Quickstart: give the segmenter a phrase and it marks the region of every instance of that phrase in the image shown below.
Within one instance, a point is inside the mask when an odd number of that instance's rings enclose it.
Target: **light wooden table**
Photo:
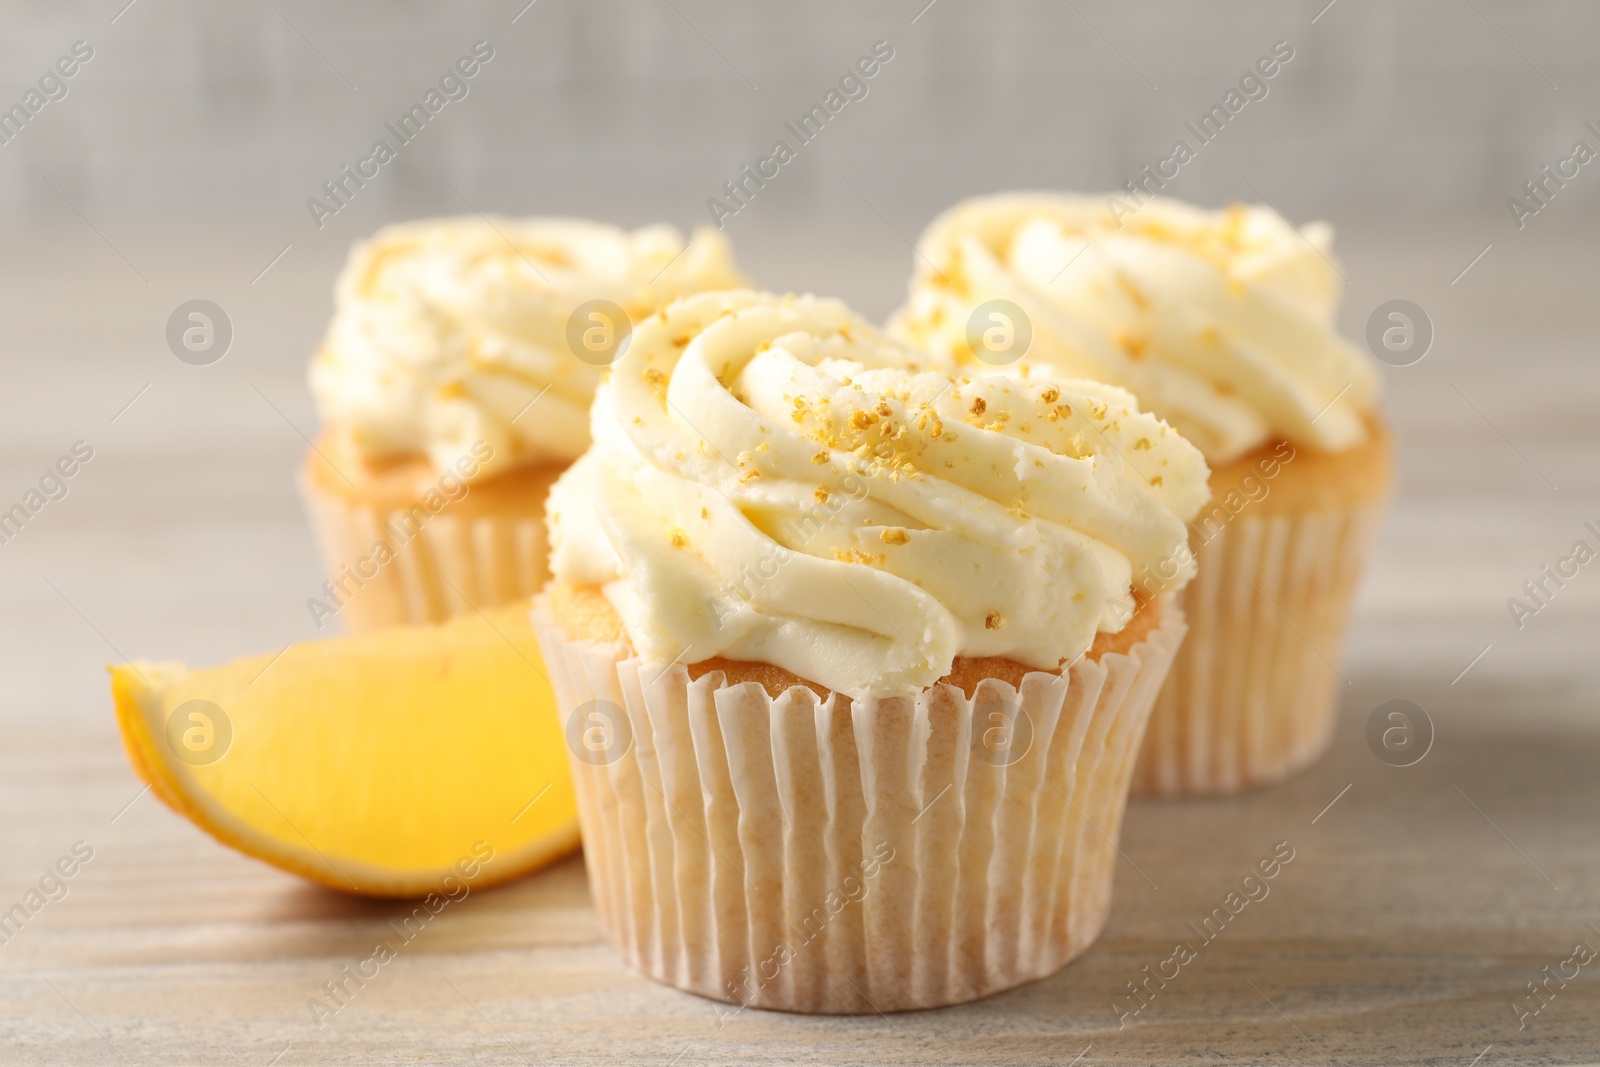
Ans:
[[[0,1064],[625,1063],[1474,1064],[1600,1062],[1600,960],[1586,967],[1522,1030],[1513,1005],[1580,940],[1600,949],[1600,723],[1594,705],[1600,576],[1584,574],[1521,633],[1510,626],[1503,602],[1600,514],[1588,248],[1578,245],[1500,247],[1455,288],[1448,281],[1483,243],[1456,234],[1372,234],[1346,236],[1353,334],[1365,310],[1396,294],[1423,302],[1440,327],[1437,349],[1417,367],[1385,372],[1402,458],[1400,495],[1369,579],[1349,655],[1343,719],[1331,756],[1291,784],[1224,801],[1134,804],[1127,821],[1110,926],[1089,954],[1052,979],[975,1004],[915,1015],[830,1020],[747,1011],[720,1025],[712,1005],[634,976],[601,943],[579,859],[452,906],[320,1030],[306,1003],[407,909],[318,890],[220,847],[140,791],[118,748],[100,663],[124,655],[216,660],[313,636],[303,605],[318,575],[288,477],[313,421],[298,377],[322,319],[336,248],[285,260],[260,288],[247,283],[277,248],[271,235],[237,235],[211,259],[166,250],[159,234],[120,239],[154,281],[130,290],[102,245],[55,235],[0,268],[0,299],[16,363],[0,402],[0,496],[20,490],[77,437],[92,438],[98,454],[66,499],[0,551],[0,908],[9,907],[80,839],[94,856],[0,952]],[[1250,906],[1124,1029],[1111,1004],[1279,840],[1297,852],[1264,900]],[[158,335],[170,306],[197,294],[223,301],[239,324],[237,350],[208,374],[175,364]],[[1429,756],[1409,769],[1381,764],[1362,736],[1371,709],[1395,697],[1427,708],[1438,734]],[[906,250],[890,235],[863,252],[840,288],[874,315],[887,310],[899,288]],[[766,274],[775,287],[808,277],[837,245],[795,237],[814,259]],[[77,315],[67,278],[98,293],[94,315]],[[115,422],[109,420],[148,381],[152,388]]]

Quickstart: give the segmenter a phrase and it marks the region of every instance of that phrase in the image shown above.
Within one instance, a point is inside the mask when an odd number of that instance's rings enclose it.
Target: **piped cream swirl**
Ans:
[[[747,285],[734,266],[727,244],[714,229],[699,229],[687,247],[678,231],[663,225],[631,231],[581,220],[461,217],[426,220],[389,227],[354,247],[337,283],[335,315],[310,371],[310,384],[324,420],[347,436],[363,458],[377,461],[424,454],[442,471],[483,442],[494,457],[479,470],[479,478],[526,463],[571,461],[588,446],[587,410],[605,369],[577,358],[568,342],[568,320],[579,304],[598,299],[617,304],[636,322],[676,295]]]
[[[944,213],[923,235],[909,302],[895,317],[891,330],[922,347],[969,361],[968,320],[985,301],[1004,298],[1020,306],[1030,318],[1034,336],[1026,357],[1081,376],[1122,385],[1194,443],[1216,465],[1277,439],[1332,452],[1362,443],[1380,384],[1374,362],[1336,333],[1334,320],[1342,280],[1331,256],[1331,228],[1318,222],[1297,230],[1268,208],[1237,206],[1214,212],[1159,198],[1113,210],[1106,199],[1018,192],[969,200]]]
[[[652,661],[696,662],[716,656],[771,663],[850,696],[926,687],[948,673],[956,655],[1005,657],[1054,670],[1089,649],[1097,632],[1119,630],[1134,609],[1130,586],[1147,568],[1162,568],[1177,589],[1190,575],[1185,523],[1207,498],[1207,470],[1201,454],[1162,421],[1138,411],[1126,391],[1089,382],[1045,379],[1025,370],[966,378],[883,336],[836,301],[743,292],[699,295],[675,302],[640,324],[591,411],[594,446],[557,484],[549,502],[553,572],[559,582],[603,588],[639,654]]]

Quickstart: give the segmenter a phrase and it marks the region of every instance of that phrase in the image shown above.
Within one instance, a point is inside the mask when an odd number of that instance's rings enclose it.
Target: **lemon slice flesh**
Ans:
[[[576,806],[560,722],[528,616],[527,603],[432,626],[402,628],[289,646],[286,650],[203,670],[172,663],[138,662],[111,666],[113,697],[124,743],[135,770],[168,805],[228,846],[334,889],[379,897],[409,897],[504,882],[565,856],[579,846]]]

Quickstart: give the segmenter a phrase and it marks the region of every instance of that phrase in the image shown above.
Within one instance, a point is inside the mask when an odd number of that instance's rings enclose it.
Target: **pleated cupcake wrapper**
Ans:
[[[533,619],[567,729],[590,881],[602,927],[619,954],[656,981],[738,1006],[846,1014],[925,1008],[968,1001],[1049,975],[1088,948],[1105,924],[1129,779],[1150,707],[1185,631],[1181,610],[1169,602],[1161,625],[1127,653],[1077,662],[1066,677],[1029,673],[1018,690],[994,678],[978,683],[973,699],[945,684],[916,695],[854,701],[794,686],[774,700],[755,682],[729,686],[720,671],[691,680],[686,667],[644,663],[623,646],[568,639],[540,599]]]
[[[1227,793],[1281,779],[1321,757],[1331,738],[1342,680],[1338,670],[1349,613],[1382,510],[1381,502],[1344,510],[1258,517],[1242,512],[1197,550],[1198,576],[1180,595],[1191,630],[1157,699],[1134,775],[1133,795],[1185,795]]]
[[[303,482],[302,492],[330,581],[334,582],[342,604],[320,594],[349,633],[361,633],[393,625],[430,623],[534,595],[548,579],[548,543],[542,508],[517,514],[460,517],[452,515],[448,506],[419,524],[411,512],[380,509],[356,503]],[[370,578],[356,570],[360,560],[371,557],[379,541],[387,545],[395,557],[380,566],[371,561],[364,567]]]

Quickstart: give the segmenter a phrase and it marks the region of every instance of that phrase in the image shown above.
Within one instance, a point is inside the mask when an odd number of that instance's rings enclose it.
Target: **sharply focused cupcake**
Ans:
[[[928,349],[980,367],[1020,358],[1123,386],[1202,450],[1211,468],[1211,501],[1189,527],[1200,575],[1182,594],[1190,631],[1153,713],[1134,783],[1135,793],[1223,793],[1280,778],[1318,758],[1331,737],[1345,624],[1391,477],[1390,442],[1376,406],[1379,382],[1375,363],[1336,333],[1334,320],[1342,279],[1332,261],[1330,228],[1316,223],[1298,231],[1271,210],[1238,206],[1214,213],[1171,201],[1017,193],[970,200],[946,212],[923,236],[909,300],[891,330]],[[1139,575],[1144,591],[1172,587],[1162,572]],[[1159,474],[1132,451],[1131,465],[1153,479]]]
[[[1171,567],[1173,591],[1191,576],[1185,525],[1207,497],[1202,455],[1119,388],[1016,370],[964,376],[882,336],[836,301],[741,292],[689,296],[643,321],[594,402],[592,449],[558,481],[550,499],[553,582],[535,602],[535,625],[567,727],[590,877],[603,929],[622,955],[650,977],[728,1003],[811,1012],[881,1012],[963,1002],[1047,975],[1086,949],[1104,923],[1130,773],[1151,704],[1185,630],[1181,608],[1166,592],[1144,597],[1132,585],[1147,568]]]
[[[702,228],[688,244],[669,226],[630,231],[581,220],[466,218],[428,220],[389,227],[354,248],[337,284],[335,316],[310,370],[310,384],[326,426],[302,469],[308,505],[330,575],[323,596],[311,602],[319,623],[336,614],[351,631],[436,620],[533,594],[548,576],[542,503],[553,481],[588,445],[589,403],[606,368],[627,346],[631,325],[676,295],[745,285],[720,234]]]

